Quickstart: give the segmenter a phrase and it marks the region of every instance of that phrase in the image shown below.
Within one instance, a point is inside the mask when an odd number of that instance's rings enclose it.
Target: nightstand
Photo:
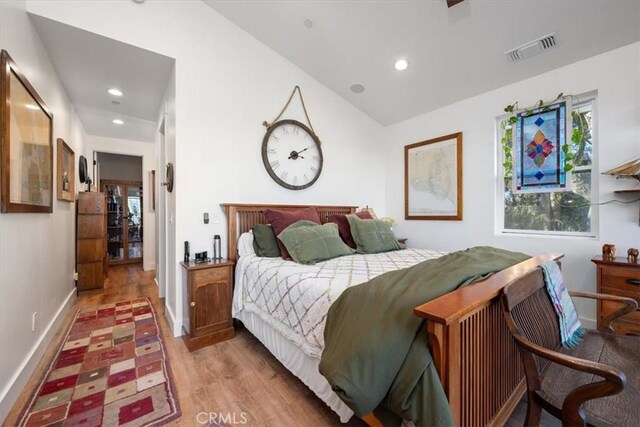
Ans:
[[[189,315],[189,326],[185,325],[183,338],[189,352],[206,346],[232,338],[234,334],[231,312],[232,302],[232,283],[234,262],[226,260],[213,260],[206,263],[180,262],[185,271],[187,287],[187,303]]]
[[[640,264],[636,263],[629,263],[626,258],[618,257],[612,260],[604,260],[600,255],[591,259],[597,266],[597,292],[633,298],[640,303]],[[640,334],[640,310],[628,314],[613,322],[612,327],[619,333],[626,334],[631,333]],[[612,312],[620,306],[617,303],[605,301],[598,301],[597,306],[597,312],[598,328],[600,328],[602,318]]]

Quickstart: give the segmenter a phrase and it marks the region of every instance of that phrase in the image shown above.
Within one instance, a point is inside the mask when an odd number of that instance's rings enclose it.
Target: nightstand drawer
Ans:
[[[607,316],[617,309],[623,305],[615,302],[602,300],[601,303],[601,314],[602,318]],[[637,310],[624,316],[619,319],[632,322],[640,325],[640,311]]]
[[[640,293],[640,269],[602,267],[601,276],[601,288],[606,288],[619,290],[637,294]]]
[[[196,271],[192,272],[193,276],[194,284],[196,287],[202,285],[210,283],[221,282],[228,281],[230,277],[230,267],[222,267],[220,268],[214,268]]]

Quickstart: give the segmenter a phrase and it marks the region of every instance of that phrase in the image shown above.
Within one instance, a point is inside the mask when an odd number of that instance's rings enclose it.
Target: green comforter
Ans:
[[[435,426],[454,425],[448,403],[428,348],[424,320],[413,315],[412,308],[527,259],[527,255],[489,247],[475,247],[423,262],[410,268],[385,273],[364,284],[348,288],[330,307],[324,332],[325,345],[320,364],[320,370],[340,398],[359,416],[365,415],[377,408],[376,413],[387,426],[402,418],[412,420],[419,426]]]

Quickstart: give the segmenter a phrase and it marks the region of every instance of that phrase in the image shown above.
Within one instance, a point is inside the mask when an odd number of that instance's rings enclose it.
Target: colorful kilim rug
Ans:
[[[19,426],[80,426],[84,427],[103,426],[152,426],[161,425],[180,416],[180,412],[167,357],[158,323],[151,304],[147,298],[133,300],[80,309],[55,358],[44,378],[28,403]]]

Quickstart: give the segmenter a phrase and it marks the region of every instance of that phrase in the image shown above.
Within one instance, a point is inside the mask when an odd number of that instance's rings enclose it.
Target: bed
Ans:
[[[314,266],[302,266],[288,260],[259,258],[252,253],[247,232],[255,225],[267,222],[261,212],[265,209],[295,210],[309,206],[296,205],[222,204],[228,219],[228,257],[236,262],[236,271],[233,308],[234,317],[242,321],[248,330],[262,342],[286,368],[299,378],[345,422],[354,414],[338,397],[318,370],[323,343],[323,317],[332,301],[347,287],[362,283],[383,272],[414,265],[424,260],[442,256],[442,252],[410,249],[380,254],[347,256],[327,261]],[[450,293],[415,308],[413,314],[428,320],[429,345],[456,424],[461,425],[501,424],[507,419],[524,392],[523,373],[515,345],[504,323],[498,299],[502,288],[514,279],[549,259],[561,259],[560,255],[548,254],[535,257],[502,271],[479,283]],[[356,206],[316,206],[321,222],[327,222],[329,215],[355,213]],[[377,420],[370,415],[362,418],[370,424],[375,424]]]

